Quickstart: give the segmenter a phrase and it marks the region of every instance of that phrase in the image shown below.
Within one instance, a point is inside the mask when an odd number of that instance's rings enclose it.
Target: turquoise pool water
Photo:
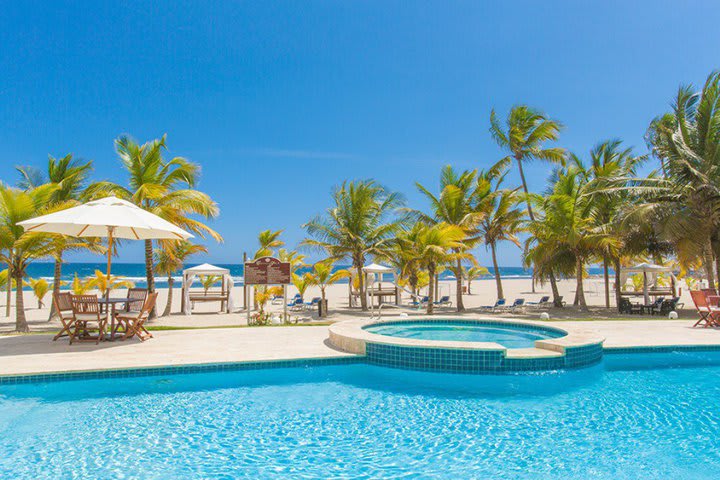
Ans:
[[[720,380],[719,354],[607,356],[603,364],[587,370],[538,375],[494,376],[445,375],[387,369],[360,364],[353,365],[76,381],[0,387],[0,478],[169,478],[573,478],[714,478],[720,471]],[[682,362],[688,365],[675,368],[658,368]]]
[[[566,334],[558,331],[547,329],[538,329],[509,325],[475,324],[460,321],[443,323],[427,322],[409,322],[373,325],[364,329],[369,332],[380,335],[425,340],[449,341],[484,342],[495,342],[507,348],[524,348],[533,347],[536,340],[565,336]]]

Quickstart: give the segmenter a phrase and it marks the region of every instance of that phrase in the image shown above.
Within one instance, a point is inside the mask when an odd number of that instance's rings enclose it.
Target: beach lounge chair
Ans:
[[[449,296],[442,296],[438,301],[432,302],[437,306],[446,306],[451,307],[452,305],[452,301],[451,301]]]
[[[61,330],[54,336],[53,341],[55,341],[62,336],[69,336],[72,325],[74,320],[73,313],[71,294],[66,292],[53,295],[53,305],[62,325]]]
[[[523,298],[517,298],[513,303],[508,309],[509,311],[514,312],[519,310],[520,311],[524,310],[525,306],[525,299]]]
[[[281,295],[274,295],[271,300],[271,304],[274,305],[282,305],[283,303],[283,296]]]
[[[297,301],[300,300],[302,304],[302,297],[300,294],[296,294],[289,302],[287,305],[289,307],[296,305]]]
[[[525,305],[531,308],[537,309],[547,307],[552,305],[552,302],[550,302],[550,296],[544,296],[537,302],[526,302]]]
[[[506,299],[502,298],[497,300],[494,305],[490,306],[481,306],[481,309],[486,310],[493,312],[500,310],[504,308],[506,303]]]
[[[419,303],[416,298],[410,303],[411,306],[418,307],[422,307],[426,305],[429,301],[429,296],[425,296],[421,298],[421,299]]]
[[[149,317],[150,313],[154,307],[159,293],[155,292],[148,295],[139,311],[135,312],[119,312],[115,314],[116,324],[115,330],[113,334],[122,329],[124,333],[120,340],[126,340],[136,335],[142,341],[153,337],[151,333],[143,326]]]
[[[659,315],[668,315],[671,311],[675,311],[679,308],[684,307],[684,303],[680,303],[680,297],[672,297],[674,298],[664,300],[664,301],[660,308]]]
[[[302,298],[300,297],[295,297],[288,305],[291,311],[300,311],[304,310],[305,306],[305,305]]]
[[[657,297],[657,299],[652,303],[648,305],[644,305],[643,308],[643,313],[649,313],[654,316],[657,312],[659,315],[660,309],[665,299],[664,297]]]
[[[321,297],[313,297],[310,302],[306,302],[305,305],[307,308],[308,309],[312,309],[313,307],[317,307],[321,300]]]
[[[97,344],[104,339],[106,322],[106,316],[101,314],[97,295],[71,295],[71,299],[73,308],[73,322],[69,337],[70,344],[76,341],[93,341]],[[88,334],[92,330],[96,330],[97,334],[95,336]]]
[[[708,303],[706,295],[703,291],[690,291],[691,297],[698,313],[700,318],[693,326],[694,327],[701,325],[705,327],[713,327],[720,326],[720,310],[716,307],[711,307]]]

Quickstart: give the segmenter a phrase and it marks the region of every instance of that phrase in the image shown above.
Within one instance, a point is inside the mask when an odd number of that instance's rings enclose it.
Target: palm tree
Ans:
[[[545,196],[532,195],[531,200],[536,203],[543,213],[542,222],[531,222],[531,232],[538,243],[545,243],[544,248],[551,248],[555,257],[561,254],[567,258],[571,257],[574,263],[577,287],[575,303],[583,310],[587,310],[587,305],[585,300],[583,278],[587,261],[595,255],[615,246],[616,241],[602,229],[594,224],[594,203],[588,189],[589,177],[577,159],[573,157],[574,165],[555,172],[550,190]]]
[[[33,260],[51,256],[53,251],[52,235],[28,232],[16,223],[37,216],[39,211],[47,204],[55,187],[51,185],[46,185],[25,191],[0,184],[0,261],[7,265],[16,287],[16,331],[21,332],[29,331],[24,309],[23,285],[27,267]]]
[[[428,272],[429,278],[427,313],[432,314],[434,309],[435,291],[434,280],[438,266],[456,262],[458,259],[463,260],[473,259],[471,255],[462,250],[463,242],[467,237],[467,232],[459,226],[439,223],[421,228],[417,238],[417,249],[418,255],[415,261]]]
[[[43,299],[48,292],[50,291],[51,287],[47,280],[41,278],[38,279],[31,278],[27,280],[26,285],[30,286],[38,302],[38,309],[44,308]]]
[[[32,167],[16,167],[21,176],[19,187],[27,190],[36,188],[44,184],[49,183],[55,186],[46,209],[50,211],[66,209],[79,204],[82,198],[93,167],[91,161],[84,162],[74,159],[71,153],[59,159],[49,156],[47,166],[47,172],[44,173]],[[94,251],[101,252],[102,248],[98,241],[94,239],[79,239],[61,235],[54,235],[54,266],[53,295],[57,295],[60,291],[62,273],[63,255],[69,251],[89,248]],[[48,320],[55,316],[54,305],[52,303]]]
[[[274,231],[268,230],[264,230],[259,233],[258,238],[259,247],[254,256],[254,260],[266,256],[273,256],[276,249],[278,249],[286,244],[279,238],[283,231],[283,230]]]
[[[297,274],[293,272],[291,275],[293,284],[297,289],[300,295],[301,299],[304,299],[304,295],[308,287],[313,284],[313,279],[310,273],[306,273],[302,275]]]
[[[203,245],[194,244],[186,240],[178,240],[165,243],[161,248],[155,250],[154,256],[155,260],[155,270],[158,274],[167,276],[168,288],[168,296],[166,306],[161,316],[166,316],[171,315],[174,285],[175,280],[173,274],[181,270],[191,256],[200,253],[208,253],[207,248]]]
[[[92,288],[97,288],[101,295],[101,296],[106,297],[109,290],[121,288],[132,288],[135,286],[133,282],[122,277],[111,275],[109,276],[101,271],[96,269],[95,272],[95,276],[88,280],[87,285]]]
[[[200,277],[200,282],[202,285],[204,290],[204,294],[207,295],[210,288],[218,282],[222,280],[222,276],[218,275],[205,275]]]
[[[426,215],[418,211],[412,212],[422,221],[428,224],[444,223],[450,225],[456,225],[465,231],[469,235],[456,249],[456,253],[470,249],[476,242],[473,235],[477,226],[484,217],[486,213],[473,208],[473,197],[476,185],[476,171],[465,171],[458,173],[448,164],[442,169],[440,177],[440,194],[436,196],[420,183],[416,183],[418,190],[429,200],[431,208],[431,215]],[[451,267],[456,279],[456,305],[457,311],[465,311],[462,294],[463,270],[462,261],[459,256]]]
[[[621,140],[610,140],[599,143],[590,152],[590,164],[587,170],[590,180],[588,187],[594,206],[594,212],[593,216],[596,227],[604,229],[608,235],[612,235],[615,239],[615,245],[622,245],[626,232],[627,224],[623,224],[623,218],[626,210],[632,199],[631,194],[627,189],[621,188],[631,184],[630,179],[636,176],[638,166],[645,160],[646,156],[634,156],[631,148],[623,148]],[[618,266],[619,260],[619,251],[616,247],[602,252],[601,256],[603,264],[606,309],[610,307],[610,294],[609,267],[612,261],[616,270],[616,304],[619,304],[619,292],[620,274]]]
[[[347,270],[341,269],[333,272],[334,265],[331,260],[323,260],[325,261],[316,262],[313,266],[313,270],[309,272],[311,284],[319,286],[321,293],[321,297],[325,313],[327,311],[326,302],[326,290],[327,286],[334,284],[343,279],[351,277],[351,273]]]
[[[509,241],[520,247],[521,243],[516,234],[522,231],[524,218],[523,212],[515,208],[518,202],[516,190],[501,189],[504,174],[499,176],[480,174],[494,185],[493,189],[494,195],[486,197],[491,206],[490,213],[481,220],[479,229],[485,245],[490,248],[496,283],[498,299],[504,298],[501,276],[496,254],[497,244],[502,241]]]
[[[332,194],[334,206],[327,211],[325,216],[318,216],[304,225],[310,238],[304,240],[303,245],[319,248],[325,252],[332,261],[350,259],[357,275],[361,297],[361,306],[363,310],[368,310],[362,269],[368,255],[382,256],[388,249],[392,238],[399,230],[403,221],[391,215],[401,206],[402,200],[399,194],[389,192],[384,188],[371,180],[359,181],[343,182]]]
[[[647,139],[654,155],[660,159],[663,169],[663,178],[651,179],[635,188],[645,194],[646,200],[642,207],[646,212],[664,220],[662,226],[663,236],[684,250],[689,250],[690,255],[678,251],[678,256],[686,259],[698,256],[703,259],[703,264],[709,281],[714,285],[713,259],[716,268],[720,268],[720,171],[717,166],[720,149],[720,72],[713,72],[708,77],[701,91],[695,93],[692,86],[680,86],[673,106],[673,110],[655,119],[648,130]]]
[[[562,124],[537,110],[525,105],[519,105],[511,108],[503,128],[493,108],[490,118],[491,126],[490,131],[493,138],[500,147],[506,150],[509,154],[500,161],[506,165],[513,161],[517,163],[523,189],[527,197],[529,192],[522,164],[535,159],[547,161],[558,164],[564,164],[566,153],[564,149],[556,147],[545,147],[545,143],[558,140]],[[553,292],[555,306],[562,307],[554,273],[551,267],[547,272]],[[532,223],[536,220],[530,203],[526,201],[528,216]],[[537,278],[534,273],[533,278]]]
[[[200,174],[200,166],[181,157],[175,157],[168,161],[163,158],[163,152],[166,148],[166,136],[140,145],[127,136],[121,136],[115,141],[116,151],[123,166],[129,175],[128,188],[109,182],[98,182],[88,187],[88,194],[94,198],[101,196],[114,195],[128,200],[170,222],[203,238],[208,235],[221,243],[222,237],[210,227],[192,217],[196,215],[209,219],[216,217],[219,213],[219,208],[210,196],[196,189]],[[153,268],[153,240],[145,240],[145,261],[148,291],[155,291]]]
[[[468,294],[471,294],[471,285],[472,281],[485,275],[489,275],[489,271],[486,267],[480,266],[473,266],[471,267],[467,267],[465,270],[464,276],[467,280],[467,290]]]
[[[84,280],[80,279],[77,273],[75,273],[73,280],[71,283],[71,290],[74,295],[84,295],[93,288],[94,278],[89,278]]]

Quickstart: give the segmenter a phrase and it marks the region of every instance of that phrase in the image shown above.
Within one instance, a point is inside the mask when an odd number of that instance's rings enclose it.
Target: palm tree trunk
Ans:
[[[709,288],[715,288],[714,264],[712,256],[712,248],[710,247],[709,251],[706,251],[703,260],[703,264],[706,271],[707,278],[708,280]]]
[[[7,278],[6,303],[6,307],[5,318],[10,316],[11,303],[12,285],[13,274],[11,262],[9,262],[7,266],[8,271]],[[12,248],[9,252],[9,259],[13,257]]]
[[[16,283],[16,332],[26,333],[29,332],[29,328],[25,314],[23,290],[23,273],[19,270],[13,270]]]
[[[495,272],[495,276],[497,291],[497,299],[501,299],[504,298],[504,295],[499,268],[497,261],[495,243],[491,241],[490,245],[494,271]]]
[[[433,314],[434,310],[434,305],[435,283],[434,278],[435,280],[435,271],[436,267],[434,263],[430,263],[428,267],[428,271],[430,279],[431,279],[429,283],[428,290],[428,295],[427,314]]]
[[[168,275],[168,296],[166,306],[162,315],[163,317],[168,316],[171,314],[172,307],[173,293],[174,278],[170,275]]]
[[[367,299],[365,295],[365,286],[364,275],[362,269],[362,262],[356,262],[355,266],[358,277],[358,287],[360,295],[361,307],[361,311],[368,311]]]
[[[54,265],[53,290],[53,297],[57,296],[60,292],[60,288],[62,269],[62,253],[58,251],[58,255],[55,260]],[[55,315],[55,303],[51,301],[51,307],[48,319],[49,322]]]
[[[619,312],[620,305],[621,289],[621,275],[620,271],[621,267],[619,257],[614,259],[615,281],[615,292],[616,306]]]
[[[560,296],[556,280],[553,272],[550,272],[549,277],[553,299],[553,303],[555,307],[559,308],[563,307],[561,296]]]
[[[605,294],[605,298],[606,308],[610,308],[610,297],[609,274],[609,263],[607,257],[603,256],[603,272],[604,278]]]
[[[579,306],[581,310],[586,311],[588,310],[584,294],[583,277],[583,261],[581,256],[577,255],[576,264],[576,271],[577,283],[576,294]]]
[[[152,240],[145,240],[145,262],[146,270],[147,288],[149,293],[153,293],[155,289],[153,267],[153,259],[152,244]],[[149,316],[149,319],[154,319],[157,315],[156,308],[154,307]]]
[[[463,302],[462,288],[463,282],[463,274],[462,263],[460,259],[458,259],[456,265],[456,270],[455,274],[456,278],[456,307],[458,312],[464,311],[465,309]]]

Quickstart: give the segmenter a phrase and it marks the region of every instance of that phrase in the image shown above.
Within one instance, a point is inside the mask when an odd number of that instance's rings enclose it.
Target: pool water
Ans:
[[[720,416],[720,354],[664,355],[654,366],[690,359],[686,367],[634,369],[649,362],[617,355],[608,356],[602,365],[581,371],[496,377],[402,371],[363,364],[63,382],[0,386],[0,478],[141,478],[145,479],[208,478],[575,478],[713,478],[720,472]]]
[[[426,322],[410,322],[381,324],[369,326],[364,329],[371,333],[388,336],[424,340],[478,342],[495,342],[507,348],[525,348],[534,347],[535,341],[550,338],[558,338],[567,334],[549,329],[538,329],[522,326],[483,324],[475,324],[468,322],[442,323]]]

